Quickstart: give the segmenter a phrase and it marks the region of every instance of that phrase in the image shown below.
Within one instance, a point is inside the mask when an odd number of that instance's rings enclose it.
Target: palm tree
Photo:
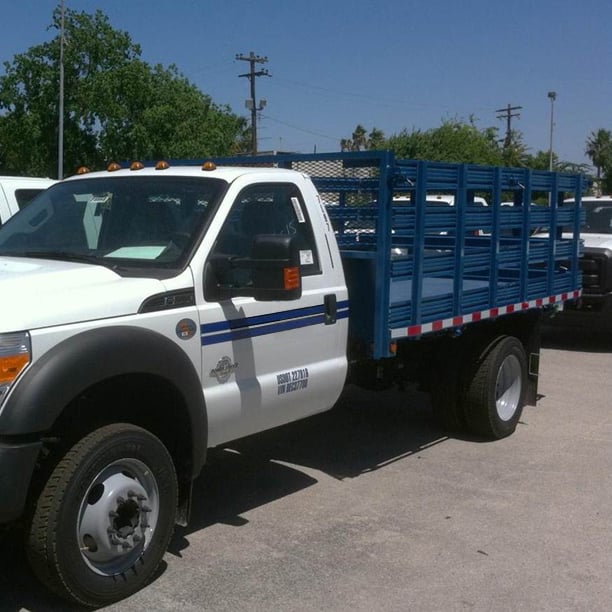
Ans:
[[[599,129],[595,132],[592,132],[590,136],[587,140],[585,153],[591,160],[597,171],[597,179],[600,180],[602,175],[602,170],[607,171],[612,170],[612,132],[604,129]]]
[[[373,128],[368,135],[367,130],[360,124],[358,124],[352,134],[351,138],[341,140],[341,151],[358,151],[376,148],[384,148],[385,144],[385,139],[384,134],[379,128]]]

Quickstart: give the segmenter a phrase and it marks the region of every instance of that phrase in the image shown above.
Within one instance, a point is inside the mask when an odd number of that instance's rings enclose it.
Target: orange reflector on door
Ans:
[[[292,290],[300,288],[300,280],[299,267],[295,267],[283,268],[284,290]]]

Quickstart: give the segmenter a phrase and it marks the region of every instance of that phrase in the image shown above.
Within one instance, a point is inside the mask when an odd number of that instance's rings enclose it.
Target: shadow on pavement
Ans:
[[[588,327],[564,326],[560,324],[545,325],[542,332],[542,347],[570,351],[584,351],[594,353],[608,353],[612,352],[612,331],[596,329],[592,327]]]
[[[360,474],[378,469],[448,439],[434,424],[427,395],[393,390],[373,393],[349,387],[335,408],[331,411],[233,442],[209,452],[209,461],[203,473],[195,483],[191,522],[187,528],[178,530],[172,551],[178,553],[186,544],[179,541],[189,534],[218,522],[236,525],[245,524],[240,515],[249,510],[316,484],[316,479],[303,471],[301,467],[317,470],[339,479],[358,477]]]

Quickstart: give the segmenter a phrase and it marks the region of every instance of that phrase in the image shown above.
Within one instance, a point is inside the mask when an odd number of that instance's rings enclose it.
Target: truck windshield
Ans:
[[[607,205],[584,206],[585,212],[585,222],[581,229],[584,232],[608,234],[612,234],[612,203]]]
[[[197,243],[227,185],[225,181],[209,178],[165,176],[135,176],[131,177],[95,177],[58,183],[37,197],[23,210],[8,221],[0,230],[0,255],[82,261],[111,267],[121,274],[142,274],[146,276],[167,276],[186,265],[191,251]]]

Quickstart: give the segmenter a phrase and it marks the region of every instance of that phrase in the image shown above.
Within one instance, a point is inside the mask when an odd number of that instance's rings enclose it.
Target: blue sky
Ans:
[[[377,127],[388,136],[404,130],[436,128],[445,119],[475,117],[478,127],[498,126],[502,137],[506,122],[497,118],[496,110],[510,105],[523,107],[511,126],[521,131],[531,153],[549,148],[551,105],[547,92],[555,90],[553,148],[562,161],[585,162],[585,142],[591,132],[600,128],[612,130],[612,0],[314,0],[170,0],[64,0],[68,8],[90,12],[101,9],[116,29],[125,30],[142,48],[142,58],[150,63],[173,64],[216,103],[227,105],[236,113],[247,116],[248,79],[237,76],[248,71],[248,63],[234,59],[237,54],[267,56],[270,76],[256,79],[257,98],[267,100],[259,125],[259,150],[338,151],[340,138],[349,137],[358,122],[368,128]],[[15,55],[50,38],[51,13],[60,0],[24,0],[3,3],[0,62],[11,61]]]

